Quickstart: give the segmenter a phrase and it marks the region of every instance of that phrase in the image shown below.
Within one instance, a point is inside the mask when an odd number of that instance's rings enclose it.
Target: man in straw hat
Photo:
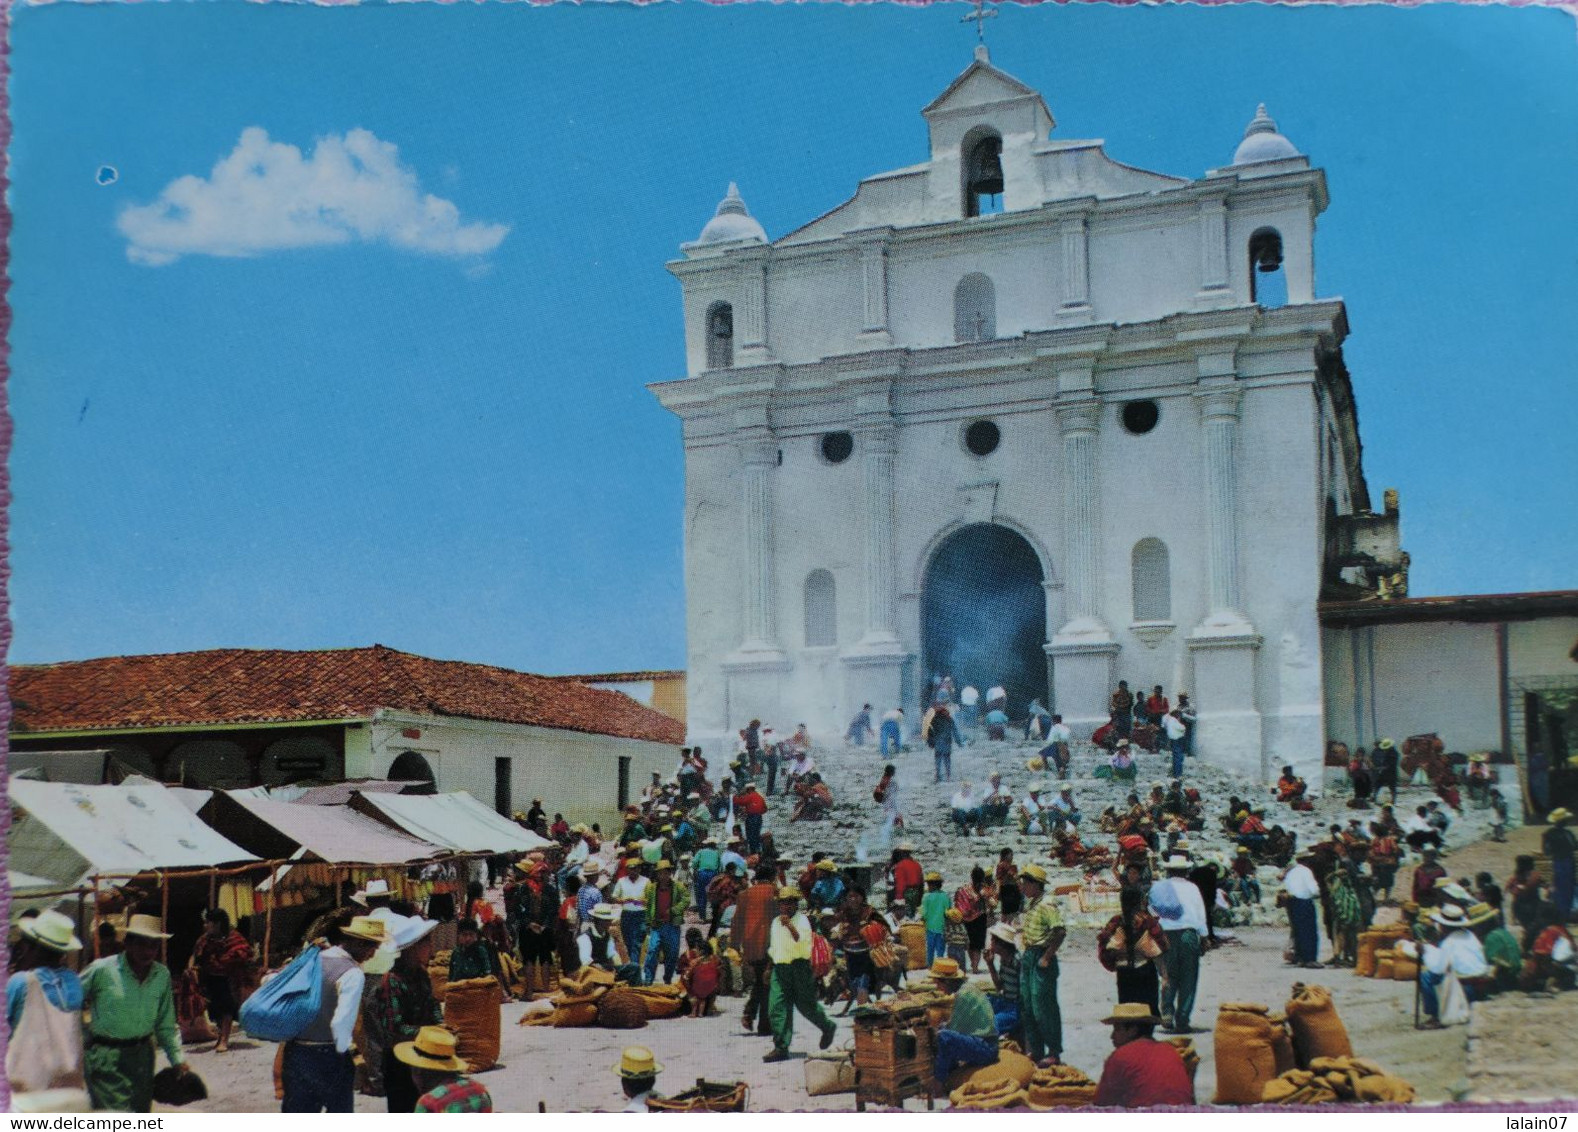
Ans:
[[[1490,972],[1482,944],[1472,931],[1470,920],[1461,906],[1449,903],[1432,912],[1429,917],[1440,937],[1439,943],[1426,942],[1421,951],[1419,981],[1424,1010],[1427,1017],[1424,1029],[1441,1028],[1439,988],[1451,977],[1459,979],[1483,977]]]
[[[657,1074],[662,1070],[650,1049],[638,1046],[625,1048],[622,1052],[620,1062],[614,1068],[614,1072],[620,1079],[623,1092],[628,1103],[623,1111],[633,1113],[648,1113],[647,1100],[657,1096],[654,1089]]]
[[[371,910],[389,906],[392,900],[391,888],[385,878],[373,878],[367,882],[366,887],[353,893],[350,899],[356,904]]]
[[[652,983],[661,954],[664,970],[664,984],[672,983],[680,952],[681,932],[685,914],[690,905],[690,894],[685,886],[675,883],[673,863],[665,858],[656,863],[656,879],[646,888],[644,917],[650,934],[643,979],[646,984]]]
[[[319,1011],[305,1029],[284,1046],[282,1066],[283,1113],[348,1113],[354,1110],[355,1070],[351,1049],[353,1033],[362,1005],[367,980],[362,968],[382,945],[392,944],[388,926],[395,914],[384,911],[386,918],[341,916],[329,929],[329,943],[320,956],[322,987]]]
[[[1373,793],[1378,802],[1382,789],[1390,789],[1390,804],[1395,805],[1398,783],[1399,757],[1393,740],[1389,738],[1381,738],[1371,754],[1372,785]]]
[[[640,969],[631,959],[618,933],[618,908],[613,904],[600,903],[592,906],[578,940],[580,964],[613,972],[619,981],[635,984],[640,982]]]
[[[10,1034],[5,1065],[13,1094],[67,1088],[83,1088],[83,1050],[81,1032],[82,985],[76,973],[64,964],[66,954],[82,950],[69,917],[54,911],[45,911],[20,923],[20,938],[12,950],[9,965],[13,973],[6,982],[6,1013]],[[19,1029],[26,1008],[30,1006],[26,1029]]]
[[[81,978],[84,1005],[92,1009],[85,1059],[86,1082],[95,1110],[145,1113],[151,1110],[156,1043],[177,1071],[187,1072],[178,1029],[169,969],[158,961],[162,941],[169,939],[158,916],[133,914],[125,931],[125,949],[120,955],[91,964]]]
[[[1190,1105],[1194,1103],[1193,1083],[1177,1049],[1169,1043],[1156,1041],[1152,1033],[1160,1020],[1145,1003],[1121,1003],[1102,1022],[1111,1026],[1114,1051],[1104,1064],[1094,1100],[1096,1106],[1135,1108],[1172,1105]]]
[[[397,1060],[408,1066],[420,1095],[413,1106],[416,1113],[491,1113],[493,1109],[491,1098],[485,1087],[467,1076],[468,1064],[457,1056],[457,1036],[448,1029],[436,1025],[421,1027],[412,1041],[398,1043],[394,1051]]]
[[[400,953],[393,967],[372,990],[364,1018],[364,1028],[383,1050],[384,1082],[389,1113],[413,1112],[419,1092],[408,1067],[395,1057],[395,1048],[399,1043],[412,1041],[421,1027],[441,1024],[442,1016],[427,969],[434,951],[432,934],[437,922],[416,917],[403,917],[391,923],[389,930]]]
[[[1024,1033],[1026,1054],[1038,1063],[1060,1061],[1063,1045],[1058,989],[1059,968],[1057,954],[1067,934],[1056,899],[1047,897],[1047,874],[1039,865],[1029,864],[1020,869],[1019,879],[1026,900],[1021,917],[1022,954],[1020,968],[1020,1018]]]
[[[767,1009],[774,1036],[774,1047],[763,1059],[764,1063],[788,1060],[793,1031],[793,1015],[796,1010],[822,1032],[820,1048],[828,1049],[837,1030],[818,1001],[815,980],[811,970],[812,926],[807,916],[799,911],[800,891],[792,887],[782,887],[778,895],[778,914],[769,928],[768,955],[774,965]]]
[[[1573,903],[1575,851],[1578,847],[1578,841],[1570,827],[1572,812],[1565,807],[1558,807],[1548,814],[1549,827],[1541,836],[1541,852],[1549,858],[1551,867],[1551,901],[1564,918],[1569,918]]]
[[[939,1084],[945,1083],[950,1073],[958,1066],[978,1066],[992,1064],[998,1060],[998,1044],[994,1010],[981,988],[969,982],[959,963],[950,957],[936,959],[929,969],[929,975],[939,991],[954,998],[948,1023],[937,1031],[934,1076]]]
[[[1207,912],[1199,887],[1188,878],[1192,865],[1187,857],[1175,853],[1164,861],[1165,879],[1152,885],[1149,897],[1150,910],[1159,920],[1168,942],[1163,958],[1165,976],[1160,1003],[1165,1029],[1170,1032],[1190,1034],[1192,1012],[1196,996],[1201,950],[1201,937],[1207,934]]]

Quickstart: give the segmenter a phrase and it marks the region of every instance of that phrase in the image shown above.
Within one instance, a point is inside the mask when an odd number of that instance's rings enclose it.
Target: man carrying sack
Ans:
[[[56,911],[46,911],[20,924],[20,938],[9,957],[12,974],[6,982],[6,1013],[10,1036],[6,1053],[6,1071],[12,1094],[63,1089],[81,1090],[84,1084],[81,1015],[83,988],[77,974],[65,965],[66,954],[82,950],[69,918]]]
[[[133,914],[125,931],[125,950],[119,955],[94,962],[82,976],[83,1002],[92,1011],[85,1057],[86,1082],[95,1111],[150,1112],[152,1103],[156,1043],[178,1073],[190,1072],[181,1047],[169,969],[157,960],[162,941],[169,939],[158,916]]]

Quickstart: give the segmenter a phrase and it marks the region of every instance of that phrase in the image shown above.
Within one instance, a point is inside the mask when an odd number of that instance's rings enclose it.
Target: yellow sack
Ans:
[[[985,1110],[1006,1108],[1024,1102],[1024,1091],[1012,1078],[1002,1078],[981,1082],[966,1082],[950,1092],[949,1097],[953,1107],[962,1109]]]
[[[946,1085],[950,1093],[966,1085],[985,1086],[986,1084],[1008,1080],[1013,1082],[1015,1089],[1023,1088],[1029,1084],[1036,1071],[1035,1063],[1025,1055],[1000,1049],[998,1061],[986,1066],[959,1066],[948,1077]]]
[[[1265,1006],[1252,1006],[1248,1009],[1234,1009],[1225,1003],[1219,1011],[1213,1035],[1216,1071],[1216,1091],[1212,1103],[1242,1105],[1260,1103],[1266,1084],[1277,1076],[1275,1055],[1273,1047],[1274,1031]]]
[[[1412,1085],[1404,1079],[1385,1075],[1375,1075],[1359,1078],[1355,1083],[1356,1099],[1369,1103],[1384,1103],[1405,1104],[1414,1102],[1416,1094]]]
[[[1317,986],[1297,987],[1294,997],[1288,1002],[1286,1010],[1295,1057],[1300,1066],[1308,1067],[1312,1059],[1320,1057],[1351,1057],[1353,1052],[1350,1040],[1336,1010],[1329,989]]]
[[[1391,976],[1394,981],[1412,982],[1417,978],[1419,967],[1417,960],[1411,957],[1398,953],[1393,956],[1391,967]]]
[[[468,1063],[470,1073],[482,1072],[497,1064],[500,1045],[500,1011],[502,991],[496,979],[486,977],[448,983],[444,1011],[445,1025],[457,1035],[457,1055]]]
[[[1279,1075],[1295,1068],[1297,1063],[1290,1032],[1284,1015],[1271,1015],[1268,1019],[1272,1028],[1272,1046],[1275,1070]]]
[[[898,931],[899,942],[907,951],[907,970],[917,970],[926,968],[926,930],[924,924],[919,922],[906,922],[900,924]]]

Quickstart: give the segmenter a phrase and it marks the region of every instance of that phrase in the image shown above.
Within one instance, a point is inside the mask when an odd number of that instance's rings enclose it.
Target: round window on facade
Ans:
[[[966,429],[964,435],[965,446],[972,454],[983,457],[995,451],[1000,442],[1000,431],[996,423],[986,420],[972,422]]]
[[[819,446],[822,459],[831,464],[839,464],[848,459],[853,452],[853,438],[849,432],[840,431],[823,434]]]
[[[1132,434],[1141,435],[1149,432],[1155,428],[1159,420],[1159,407],[1154,400],[1140,400],[1125,404],[1122,411],[1122,423],[1126,430]]]

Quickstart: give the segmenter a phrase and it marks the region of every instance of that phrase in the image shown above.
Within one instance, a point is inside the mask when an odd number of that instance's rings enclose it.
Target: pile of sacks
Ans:
[[[471,1072],[482,1072],[497,1065],[501,1039],[500,1026],[501,989],[496,978],[489,976],[446,983],[444,1014],[445,1025],[457,1035],[457,1055],[467,1062]]]
[[[1032,1077],[1026,1089],[1025,1103],[1034,1111],[1049,1111],[1054,1109],[1086,1107],[1094,1103],[1097,1084],[1081,1071],[1071,1066],[1056,1065],[1045,1069],[1038,1069]]]
[[[1415,1100],[1415,1090],[1408,1081],[1389,1075],[1377,1063],[1356,1057],[1314,1058],[1307,1069],[1289,1070],[1266,1085],[1262,1098],[1265,1103],[1288,1105],[1308,1105],[1332,1103],[1370,1103],[1407,1104]]]
[[[1370,929],[1358,936],[1358,950],[1354,973],[1360,977],[1396,979],[1400,981],[1412,981],[1417,974],[1417,951],[1413,946],[1410,928],[1406,923],[1400,922]],[[1399,948],[1403,948],[1400,956],[1407,961],[1398,965]],[[1399,965],[1405,973],[1398,975]]]
[[[519,1025],[576,1028],[598,1025],[616,1029],[641,1028],[650,1020],[674,1017],[683,1012],[685,993],[681,986],[660,984],[649,986],[616,985],[613,973],[594,967],[584,967],[572,978],[560,978],[559,991],[546,998],[535,1000],[528,1004]]]
[[[1296,983],[1283,1015],[1273,1015],[1265,1005],[1229,1002],[1220,1007],[1214,1038],[1217,1075],[1215,1104],[1313,1104],[1338,1102],[1409,1103],[1415,1094],[1408,1082],[1386,1075],[1379,1065],[1354,1056],[1350,1040],[1327,988]]]

